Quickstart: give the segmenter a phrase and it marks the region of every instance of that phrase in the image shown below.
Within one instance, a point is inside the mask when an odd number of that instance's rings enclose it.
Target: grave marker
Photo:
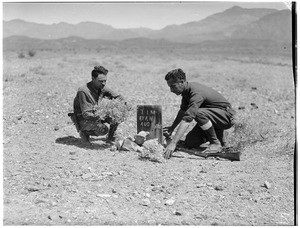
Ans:
[[[163,143],[163,139],[162,118],[162,109],[160,105],[138,105],[137,108],[137,134],[141,131],[146,131],[150,132],[148,138],[151,139],[158,138],[158,142],[162,144]]]

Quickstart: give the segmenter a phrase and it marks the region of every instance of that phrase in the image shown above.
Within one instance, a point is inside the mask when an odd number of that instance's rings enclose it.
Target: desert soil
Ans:
[[[8,52],[4,54],[3,97],[3,197],[4,204],[3,225],[185,225],[293,225],[295,221],[295,180],[294,173],[295,113],[293,75],[289,57],[276,58],[269,56],[267,61],[236,58],[230,59],[206,56],[199,57],[162,55],[149,52],[137,52],[133,51],[115,52],[105,51],[98,53],[48,52],[38,50],[34,57],[18,58],[18,52]],[[139,104],[154,104],[163,106],[163,122],[165,126],[171,124],[179,108],[180,98],[169,92],[163,76],[170,70],[180,66],[187,74],[188,80],[201,82],[216,89],[227,97],[239,113],[247,116],[250,125],[261,130],[265,140],[248,144],[242,151],[241,161],[232,162],[224,159],[210,158],[206,159],[179,152],[164,163],[157,163],[138,159],[138,152],[130,151],[113,151],[110,144],[105,144],[105,137],[93,137],[90,144],[82,142],[67,114],[72,108],[72,104],[77,88],[90,80],[90,73],[95,64],[102,64],[109,70],[108,85],[121,93],[135,106]],[[134,111],[129,119],[119,127],[124,137],[136,134],[136,115]]]

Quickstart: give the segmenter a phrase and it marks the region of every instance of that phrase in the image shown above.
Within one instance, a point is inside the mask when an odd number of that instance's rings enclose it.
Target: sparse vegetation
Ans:
[[[36,51],[31,49],[31,50],[28,51],[28,56],[30,57],[34,57],[36,55]]]
[[[21,52],[18,54],[18,58],[23,59],[21,58],[25,58],[25,56],[23,52]]]

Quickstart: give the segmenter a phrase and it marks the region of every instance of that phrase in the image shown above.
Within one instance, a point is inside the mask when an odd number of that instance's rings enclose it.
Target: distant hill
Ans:
[[[269,14],[278,11],[273,9],[246,9],[236,6],[235,6],[223,12],[212,15],[202,20],[194,22],[190,22],[185,24],[179,25],[174,25],[168,26],[156,33],[153,37],[158,38],[168,37],[171,41],[182,42],[182,41],[189,42],[197,42],[207,40],[218,40],[222,39],[231,38],[232,33],[236,30],[253,22],[258,20],[262,17]]]
[[[90,39],[113,40],[117,41],[140,38],[166,40],[182,43],[198,43],[203,41],[233,39],[253,39],[272,40],[278,42],[291,42],[291,33],[292,29],[291,22],[291,13],[288,9],[279,11],[274,9],[247,9],[235,6],[224,11],[210,16],[200,21],[195,21],[179,25],[171,25],[159,30],[154,30],[146,28],[124,29],[116,29],[109,25],[92,22],[82,22],[74,25],[62,22],[50,25],[27,22],[22,20],[3,21],[3,38],[14,36],[24,36],[32,38],[45,39],[58,39],[70,37],[80,37],[86,39]]]
[[[292,42],[292,25],[291,10],[281,10],[281,11],[269,14],[250,24],[248,26],[242,27],[234,32],[232,36],[236,38],[242,38],[255,39],[270,40],[286,42]]]

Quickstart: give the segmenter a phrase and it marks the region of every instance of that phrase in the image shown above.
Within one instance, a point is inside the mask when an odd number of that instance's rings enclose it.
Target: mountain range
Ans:
[[[109,25],[93,22],[83,22],[76,24],[70,24],[63,22],[50,25],[28,22],[18,19],[7,21],[3,21],[3,38],[8,38],[14,36],[25,36],[30,38],[50,40],[51,39],[58,39],[70,37],[79,37],[84,39],[121,40],[141,38],[165,40],[182,43],[197,43],[210,40],[243,39],[257,39],[274,41],[279,42],[291,42],[292,38],[292,14],[290,10],[281,10],[261,8],[248,9],[235,6],[224,11],[207,17],[202,20],[187,23],[179,25],[170,25],[158,30],[154,30],[146,28],[122,29],[117,29]]]

